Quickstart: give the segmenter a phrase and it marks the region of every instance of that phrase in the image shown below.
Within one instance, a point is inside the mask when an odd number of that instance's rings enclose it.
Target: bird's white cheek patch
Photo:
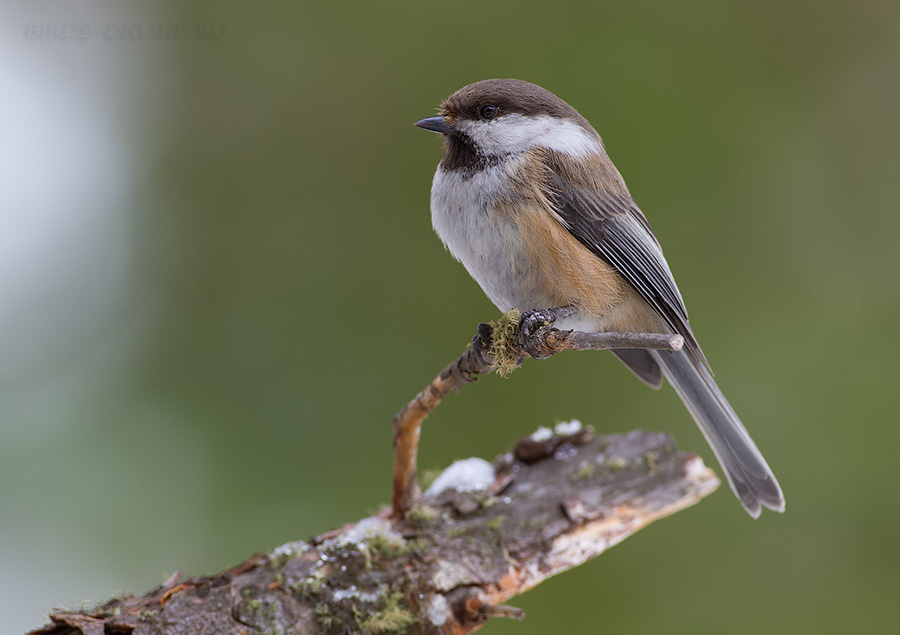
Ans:
[[[513,113],[488,122],[480,121],[466,122],[461,128],[486,155],[499,155],[522,152],[534,147],[543,147],[576,158],[583,158],[592,154],[602,154],[603,147],[600,141],[577,124],[569,120],[552,117],[547,115],[529,116]]]

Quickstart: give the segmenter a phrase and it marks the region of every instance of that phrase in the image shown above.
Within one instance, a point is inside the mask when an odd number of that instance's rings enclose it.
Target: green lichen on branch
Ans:
[[[491,347],[490,352],[497,366],[497,373],[503,377],[507,376],[520,365],[520,348],[518,342],[521,313],[516,309],[512,309],[503,315],[497,320],[489,323],[491,327]]]
[[[396,592],[385,595],[374,611],[358,611],[354,609],[357,626],[364,635],[392,634],[400,634],[405,633],[418,622],[417,618],[405,605],[405,599],[402,593]]]
[[[385,635],[397,633],[407,633],[419,620],[408,606],[405,592],[394,590],[387,584],[382,584],[373,591],[359,590],[352,586],[347,589],[333,590],[328,598],[317,603],[314,610],[318,625],[323,633],[332,634],[351,632],[366,635]]]
[[[365,520],[340,535],[323,541],[292,560],[285,561],[284,555],[296,552],[287,545],[277,549],[279,559],[269,558],[270,563],[280,560],[284,563],[285,587],[299,600],[312,607],[318,632],[329,634],[353,632],[372,635],[407,632],[419,620],[407,604],[408,585],[398,573],[408,567],[417,550],[424,546],[423,542],[412,537],[406,539],[381,518],[374,517]]]
[[[407,521],[417,526],[426,525],[440,518],[441,511],[429,505],[420,503],[410,508],[407,512],[405,517]]]

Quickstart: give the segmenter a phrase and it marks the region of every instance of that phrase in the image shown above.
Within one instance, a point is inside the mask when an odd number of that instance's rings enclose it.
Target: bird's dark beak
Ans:
[[[454,131],[454,127],[447,120],[444,116],[435,116],[418,121],[414,125],[420,128],[431,131],[443,134],[448,134]]]

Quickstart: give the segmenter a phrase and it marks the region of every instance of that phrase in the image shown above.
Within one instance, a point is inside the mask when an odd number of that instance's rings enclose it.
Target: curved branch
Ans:
[[[473,383],[478,376],[497,371],[508,372],[528,356],[545,358],[565,350],[651,349],[678,351],[683,347],[684,341],[680,335],[618,332],[591,333],[576,331],[562,331],[547,325],[540,327],[527,337],[520,338],[518,328],[518,311],[513,310],[496,323],[491,324],[493,337],[488,350],[478,346],[479,336],[474,339],[475,345],[467,349],[449,365],[393,418],[394,463],[392,497],[392,519],[401,518],[422,496],[417,480],[417,455],[421,426],[425,419],[450,392],[458,391],[467,383]],[[483,337],[487,330],[479,327],[479,334]]]

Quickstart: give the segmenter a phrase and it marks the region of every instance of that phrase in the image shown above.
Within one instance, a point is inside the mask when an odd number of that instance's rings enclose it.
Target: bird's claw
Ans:
[[[576,309],[572,306],[568,305],[560,307],[530,310],[522,314],[519,325],[519,332],[518,336],[520,347],[532,357],[540,359],[548,356],[536,349],[532,338],[538,328],[550,325],[558,319],[572,314]]]

